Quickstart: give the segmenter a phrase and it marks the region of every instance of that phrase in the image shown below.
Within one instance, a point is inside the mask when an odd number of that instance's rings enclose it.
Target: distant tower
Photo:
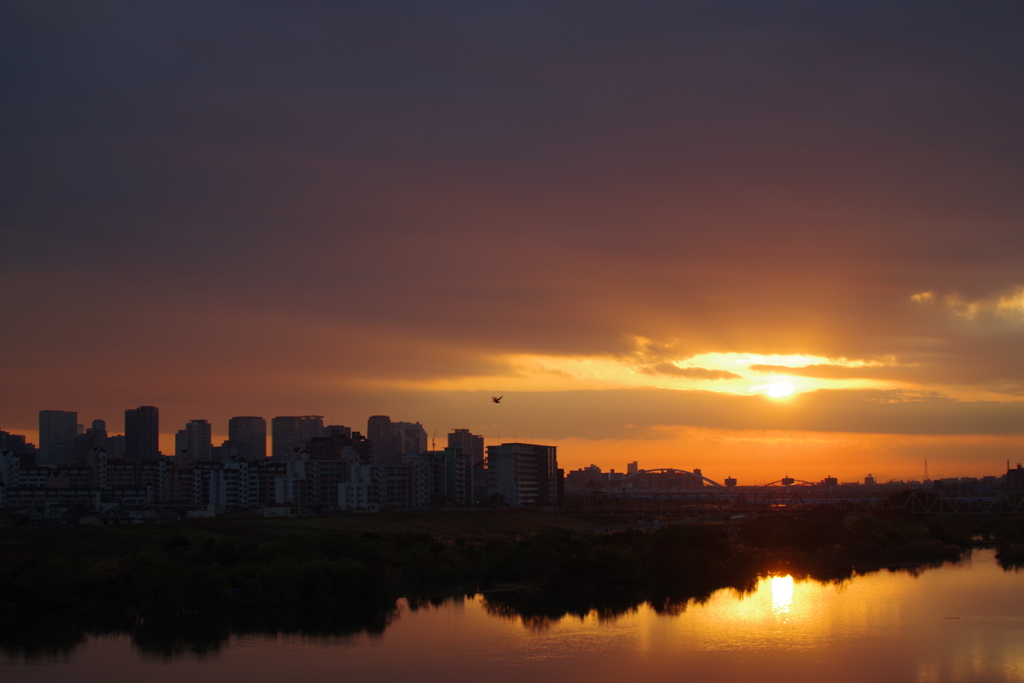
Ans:
[[[392,423],[390,417],[385,415],[376,415],[368,418],[367,429],[367,438],[372,442],[373,456],[373,464],[380,466],[389,461],[394,454],[394,446],[392,440]]]
[[[92,420],[91,427],[84,432],[86,433],[76,436],[73,442],[73,462],[77,465],[83,465],[90,461],[90,456],[95,449],[100,448],[105,451],[112,440],[107,434],[105,421],[101,419]]]
[[[266,438],[267,432],[266,421],[263,417],[244,416],[230,418],[228,425],[228,440],[249,444],[251,451],[250,457],[258,461],[263,461],[266,456]]]
[[[464,454],[471,456],[470,467],[474,467],[484,460],[484,436],[471,434],[469,429],[456,429],[448,434],[448,447],[461,447]]]
[[[160,458],[159,443],[159,409],[154,406],[141,406],[135,409],[126,409],[125,414],[125,455],[128,459],[139,462],[156,460]]]
[[[309,440],[323,436],[323,416],[307,415],[305,416],[290,416],[274,417],[271,424],[272,434],[272,456],[295,455],[295,449],[305,449]]]
[[[212,459],[212,425],[206,420],[192,420],[186,423],[185,432],[185,443],[189,453],[195,461],[208,461]]]
[[[406,422],[392,422],[392,444],[399,463],[400,456],[408,454],[420,454],[427,451],[428,436],[425,430],[419,422],[414,423]]]
[[[77,411],[41,410],[39,414],[39,436],[40,442],[38,464],[54,466],[70,465],[72,461],[74,439],[77,434]]]
[[[188,435],[185,429],[181,429],[176,432],[175,437],[175,450],[174,455],[179,456],[189,452],[188,443]]]

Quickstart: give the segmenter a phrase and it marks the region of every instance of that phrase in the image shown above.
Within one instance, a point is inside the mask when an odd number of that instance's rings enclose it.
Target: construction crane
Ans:
[[[431,441],[431,451],[436,451],[436,434],[437,430],[435,427]]]

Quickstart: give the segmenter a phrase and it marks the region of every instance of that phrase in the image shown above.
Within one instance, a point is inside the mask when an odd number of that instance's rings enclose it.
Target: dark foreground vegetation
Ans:
[[[1024,519],[962,516],[922,518],[862,516],[849,520],[825,508],[799,517],[765,516],[729,524],[677,524],[646,533],[638,530],[585,535],[564,530],[441,539],[425,533],[364,534],[315,533],[274,538],[188,537],[190,528],[151,527],[145,543],[125,554],[33,552],[11,553],[0,561],[0,647],[11,655],[67,651],[89,633],[131,632],[140,650],[160,656],[215,650],[231,633],[296,633],[342,636],[362,632],[381,633],[398,613],[398,598],[405,596],[410,607],[487,590],[487,606],[493,613],[535,621],[598,612],[614,616],[647,601],[657,611],[676,612],[722,588],[751,591],[759,576],[780,573],[834,582],[884,567],[920,567],[957,559],[977,541],[997,544],[1004,567],[1019,567]]]

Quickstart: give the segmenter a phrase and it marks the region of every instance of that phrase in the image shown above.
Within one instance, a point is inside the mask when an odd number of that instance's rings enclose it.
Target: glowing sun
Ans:
[[[766,393],[773,398],[779,398],[792,395],[794,390],[791,384],[783,382],[777,382],[768,386]]]

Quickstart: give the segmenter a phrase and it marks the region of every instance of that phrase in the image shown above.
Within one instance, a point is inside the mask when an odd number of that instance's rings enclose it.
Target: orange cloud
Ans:
[[[667,362],[663,362],[655,365],[642,368],[641,372],[650,375],[666,375],[696,379],[705,379],[709,380],[724,379],[741,379],[741,376],[735,373],[724,370],[720,370],[697,367],[681,367]]]
[[[818,364],[795,367],[765,364],[751,364],[748,369],[753,372],[827,379],[871,379],[884,380],[907,379],[908,375],[907,368],[903,366],[877,365],[846,365]]]

